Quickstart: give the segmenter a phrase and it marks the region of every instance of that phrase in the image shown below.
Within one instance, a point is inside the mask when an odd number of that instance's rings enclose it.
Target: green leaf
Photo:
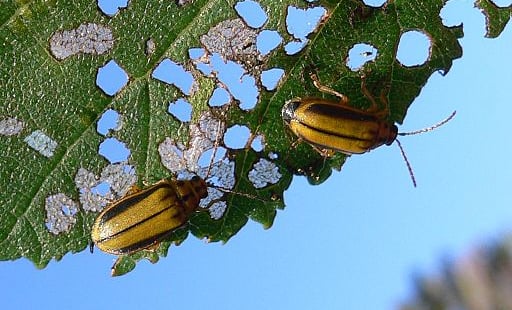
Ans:
[[[138,253],[130,257],[122,257],[113,272],[121,275],[133,269],[137,260],[143,257],[156,261],[159,255],[164,257],[171,242],[178,244],[187,238],[189,231],[199,238],[225,242],[242,228],[249,219],[259,222],[266,228],[271,228],[277,209],[284,209],[283,192],[290,184],[293,174],[306,175],[311,183],[320,184],[328,178],[333,168],[340,169],[346,157],[341,153],[326,159],[306,143],[300,143],[287,129],[281,118],[281,107],[290,98],[310,96],[328,97],[313,86],[308,75],[314,69],[323,83],[347,95],[355,107],[367,108],[370,104],[360,91],[361,76],[364,71],[369,89],[376,97],[382,93],[390,99],[390,122],[401,122],[409,106],[434,71],[448,72],[453,60],[463,55],[457,39],[462,37],[462,27],[444,27],[438,14],[445,1],[394,1],[381,8],[364,7],[359,1],[319,1],[328,12],[302,52],[292,56],[285,53],[282,46],[264,58],[254,53],[254,40],[238,48],[222,45],[219,49],[227,59],[242,64],[257,81],[262,70],[275,67],[284,69],[285,73],[276,91],[265,91],[258,81],[259,101],[253,110],[245,111],[234,101],[228,107],[212,109],[206,104],[218,82],[217,77],[202,75],[188,55],[189,49],[206,45],[213,52],[212,42],[221,44],[221,37],[203,37],[216,27],[239,24],[245,32],[259,33],[240,23],[233,7],[237,1],[196,0],[181,6],[174,1],[130,1],[129,6],[112,17],[105,16],[98,9],[95,1],[3,1],[0,6],[0,129],[9,128],[9,134],[0,132],[0,260],[9,260],[26,257],[42,268],[53,258],[59,259],[68,252],[82,251],[90,241],[90,230],[97,213],[85,207],[101,208],[83,197],[103,174],[129,185],[133,175],[123,170],[133,167],[140,187],[174,175],[159,148],[166,141],[183,144],[184,149],[198,147],[192,139],[195,126],[205,117],[223,121],[227,127],[242,125],[250,129],[252,138],[261,135],[264,141],[264,151],[256,151],[248,146],[241,149],[227,149],[227,158],[235,163],[236,184],[224,198],[227,208],[219,219],[214,219],[206,212],[198,212],[191,217],[189,224],[172,233],[154,254]],[[92,25],[113,33],[114,41],[112,48],[105,40],[106,52],[80,53],[59,60],[49,48],[55,33]],[[122,117],[122,127],[106,135],[122,141],[131,152],[129,162],[111,166],[97,151],[105,137],[96,132],[97,122],[106,109],[115,109]],[[400,35],[408,30],[420,30],[429,36],[432,48],[428,63],[415,67],[404,67],[395,58]],[[169,59],[182,65],[193,74],[196,87],[188,96],[178,88],[154,79],[150,74],[163,59]],[[108,96],[95,85],[97,70],[113,58],[129,76],[129,83],[113,97]],[[263,0],[258,3],[264,8],[269,18],[263,29],[277,30],[286,42],[294,40],[286,31],[287,5],[308,8],[304,1],[277,1]],[[373,45],[379,50],[376,61],[367,63],[361,72],[350,71],[344,62],[352,45],[362,42]],[[267,161],[277,168],[280,176],[275,183],[257,189],[249,176],[255,165]],[[168,103],[186,97],[193,107],[192,121],[184,124],[167,112]],[[71,214],[57,228],[65,228],[56,235],[47,228],[49,206],[66,206]],[[37,150],[27,144],[27,139],[35,141],[46,148]],[[123,186],[115,194],[120,197],[129,187]],[[147,41],[155,44],[148,51]],[[226,40],[232,45],[237,40]]]
[[[499,36],[503,30],[510,19],[512,12],[512,6],[501,8],[499,7],[491,1],[487,0],[475,0],[475,6],[479,8],[484,14],[486,18],[486,37],[495,38]]]

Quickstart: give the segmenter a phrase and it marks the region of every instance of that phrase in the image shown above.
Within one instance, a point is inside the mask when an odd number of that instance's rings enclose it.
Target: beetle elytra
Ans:
[[[94,223],[91,234],[93,243],[100,249],[105,252],[118,255],[133,253],[150,247],[157,244],[163,238],[167,236],[173,231],[187,222],[190,215],[199,208],[199,200],[207,196],[207,186],[204,180],[196,176],[186,181],[171,179],[164,179],[145,189],[133,192],[118,200],[103,210],[97,217]]]

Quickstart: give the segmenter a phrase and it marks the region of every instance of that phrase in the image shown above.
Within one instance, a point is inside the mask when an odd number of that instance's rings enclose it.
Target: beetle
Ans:
[[[111,269],[112,276],[116,276],[116,266],[122,261],[121,257],[143,251],[153,251],[157,249],[161,241],[170,236],[173,232],[187,224],[192,214],[196,212],[211,212],[211,208],[225,200],[220,192],[233,194],[267,203],[277,201],[281,198],[274,195],[270,196],[268,200],[242,192],[235,192],[230,189],[230,172],[224,169],[229,169],[230,165],[225,166],[223,161],[213,163],[215,156],[215,151],[208,167],[204,178],[196,174],[189,180],[178,180],[174,177],[163,179],[152,185],[141,190],[134,185],[127,194],[109,205],[98,214],[92,226],[91,235],[90,251],[93,252],[94,245],[104,252],[119,256]],[[215,178],[211,179],[212,183],[206,181],[210,173],[224,173],[220,180]],[[202,175],[206,167],[196,172]]]
[[[399,133],[396,125],[388,120],[389,112],[389,106],[384,90],[381,94],[380,99],[384,108],[380,108],[375,99],[366,88],[364,75],[362,78],[361,89],[363,94],[369,99],[372,104],[370,108],[365,110],[350,106],[348,97],[321,84],[315,74],[311,74],[312,82],[320,91],[334,95],[341,100],[335,101],[327,99],[311,97],[291,99],[285,103],[282,109],[282,118],[287,126],[300,140],[304,140],[311,145],[324,156],[328,157],[337,151],[348,155],[357,154],[362,154],[385,144],[390,145],[396,141],[408,168],[414,187],[416,183],[412,169],[397,136],[411,135],[430,131],[443,125],[455,116],[455,111],[446,119],[431,127],[411,132]]]
[[[199,209],[199,201],[207,196],[207,183],[197,175],[189,180],[164,179],[145,189],[140,190],[135,189],[122,198],[116,201],[103,210],[97,217],[93,225],[91,233],[92,242],[101,250],[110,254],[121,255],[129,254],[156,246],[162,239],[187,222],[191,214]]]
[[[222,138],[226,130],[223,118],[207,111],[200,116],[198,123],[191,127],[189,135],[192,144],[186,146],[167,138],[158,146],[163,165],[177,177],[166,178],[142,190],[134,186],[128,193],[107,205],[105,209],[98,214],[92,226],[90,248],[92,253],[95,244],[101,251],[120,256],[112,268],[112,275],[117,275],[117,265],[123,261],[123,257],[142,251],[155,251],[160,243],[181,227],[185,227],[196,212],[208,212],[211,220],[217,220],[224,216],[230,205],[244,198],[234,198],[234,194],[252,200],[257,200],[265,204],[271,203],[282,204],[280,196],[268,190],[261,191],[260,183],[268,179],[268,184],[275,184],[275,172],[262,171],[257,165],[260,161],[254,163],[247,175],[248,180],[238,183],[238,177],[242,172],[236,168],[236,159],[223,144]],[[209,234],[202,232],[203,237],[218,238],[214,232]],[[190,180],[178,180],[177,178],[193,176]],[[210,162],[206,163],[207,156],[211,149]],[[232,191],[238,185],[242,192]],[[251,176],[251,172],[256,172],[257,176]]]

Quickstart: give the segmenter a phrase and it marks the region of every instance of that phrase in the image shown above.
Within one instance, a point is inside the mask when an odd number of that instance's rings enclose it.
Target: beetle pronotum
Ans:
[[[411,132],[399,133],[396,125],[388,120],[389,112],[389,106],[384,91],[379,98],[384,106],[380,109],[375,99],[366,88],[364,76],[361,83],[361,90],[373,105],[369,109],[364,110],[349,106],[349,101],[348,97],[319,83],[317,75],[311,74],[314,84],[319,90],[336,96],[340,98],[339,102],[326,99],[310,97],[304,98],[295,98],[286,102],[282,110],[282,118],[293,133],[298,137],[311,145],[325,156],[329,156],[334,150],[348,155],[365,153],[384,144],[389,145],[396,141],[408,168],[414,186],[416,187],[416,181],[411,167],[403,149],[397,137],[431,131],[443,125],[454,117],[455,111],[446,119],[431,127]]]

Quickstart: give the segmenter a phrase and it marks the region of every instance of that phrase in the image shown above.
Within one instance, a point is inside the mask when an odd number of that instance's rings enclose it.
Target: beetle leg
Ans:
[[[326,159],[334,156],[336,152],[337,151],[335,151],[331,149],[321,148],[317,146],[312,145],[313,149],[315,149],[324,159],[324,164]]]
[[[141,189],[135,184],[130,187],[125,195],[130,195],[140,191]]]
[[[336,151],[329,149],[322,148],[318,146],[311,144],[308,143],[313,149],[319,153],[322,157],[327,158],[334,156],[334,155],[336,152]],[[299,143],[301,143],[305,141],[301,138],[297,138],[296,140],[292,142],[291,147],[293,149],[297,147]]]
[[[378,116],[382,119],[388,119],[388,118],[390,114],[389,105],[389,101],[387,96],[389,92],[389,86],[384,88],[383,88],[380,95],[380,100],[383,105],[384,105],[384,109],[380,111]]]
[[[296,140],[292,142],[291,147],[293,149],[295,149],[298,145],[298,144],[302,142],[302,139],[300,138],[296,138],[298,139],[294,139]]]
[[[347,96],[336,91],[326,86],[321,84],[318,77],[315,73],[310,73],[310,77],[313,81],[313,85],[318,89],[323,92],[333,95],[339,98],[340,98],[340,104],[344,105],[348,105],[349,100]]]
[[[373,95],[368,89],[366,85],[366,76],[362,74],[361,79],[361,90],[364,96],[372,103],[371,107],[366,111],[374,114],[380,119],[386,119],[389,115],[389,103],[387,97],[387,87],[382,90],[379,98],[381,103],[382,107],[378,104]]]
[[[160,246],[160,241],[157,241],[155,242],[148,247],[144,249],[143,250],[143,251],[151,253],[155,253],[158,249]]]
[[[362,75],[361,78],[361,90],[364,96],[370,101],[372,105],[367,111],[370,112],[374,113],[380,111],[379,106],[376,101],[374,96],[373,95],[368,89],[366,85],[366,75]]]

